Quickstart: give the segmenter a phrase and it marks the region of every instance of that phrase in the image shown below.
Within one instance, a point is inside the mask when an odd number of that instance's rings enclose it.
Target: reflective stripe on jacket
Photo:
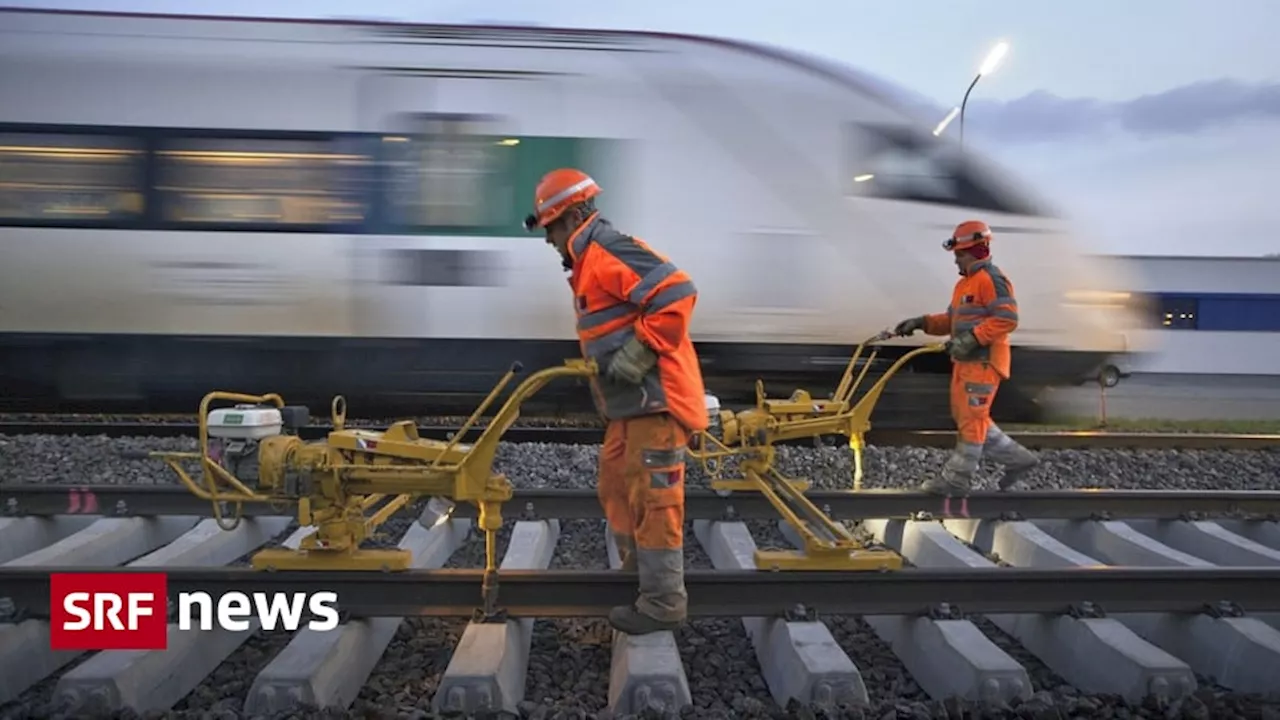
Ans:
[[[927,315],[925,332],[935,335],[954,335],[966,330],[972,330],[980,345],[979,349],[963,362],[987,362],[1004,378],[1010,378],[1011,368],[1009,335],[1018,327],[1018,309],[1012,283],[988,258],[974,264],[966,275],[956,283],[947,312]]]
[[[569,282],[574,294],[578,336],[584,357],[596,359],[601,374],[590,382],[597,409],[608,419],[620,419],[667,411],[689,430],[706,429],[708,422],[701,369],[688,331],[698,291],[689,276],[640,240],[620,233],[596,212],[568,240],[573,269]],[[655,352],[659,358],[640,386],[616,383],[603,376],[614,354],[633,336]]]

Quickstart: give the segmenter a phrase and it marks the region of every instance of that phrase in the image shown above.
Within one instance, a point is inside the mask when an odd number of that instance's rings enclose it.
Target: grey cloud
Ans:
[[[1245,119],[1280,119],[1280,83],[1249,84],[1224,79],[1196,83],[1122,102],[1106,102],[1090,98],[1063,98],[1046,91],[1038,91],[1011,101],[972,100],[966,109],[966,131],[995,137],[1004,142],[1038,142],[1090,136],[1117,127],[1134,134],[1145,136],[1194,133]]]
[[[1280,83],[1247,85],[1229,80],[1219,80],[1180,87],[1157,95],[1147,95],[1123,104],[1120,108],[1120,120],[1126,128],[1135,132],[1193,132],[1239,118],[1263,117],[1280,118]]]

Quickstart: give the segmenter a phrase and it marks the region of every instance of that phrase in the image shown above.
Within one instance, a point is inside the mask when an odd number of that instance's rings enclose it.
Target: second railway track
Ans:
[[[1068,431],[1064,432],[1009,432],[1010,436],[1029,447],[1037,449],[1187,449],[1280,450],[1280,435],[1261,434],[1145,433],[1090,431]],[[199,428],[194,422],[180,421],[166,422],[0,421],[0,435],[104,436],[110,438],[141,437],[196,437]],[[578,426],[550,426],[538,424],[517,424],[504,433],[504,441],[516,443],[598,444],[603,441],[604,429],[600,427]],[[868,444],[885,447],[951,447],[954,443],[954,432],[889,429],[873,429],[866,436]],[[417,426],[423,438],[447,439],[460,429],[460,424],[426,424]],[[309,440],[322,439],[331,429],[330,425],[314,424],[300,429],[300,436]],[[365,421],[350,419],[347,426],[353,428],[384,429],[387,421]],[[813,445],[814,440],[806,439],[785,443],[793,445]],[[844,443],[843,439],[833,436],[823,440],[828,443]],[[480,430],[472,427],[466,439],[473,439]]]

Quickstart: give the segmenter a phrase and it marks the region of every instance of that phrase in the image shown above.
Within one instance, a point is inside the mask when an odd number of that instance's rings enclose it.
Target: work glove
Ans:
[[[640,385],[644,377],[657,361],[657,355],[640,341],[633,336],[619,350],[610,361],[606,371],[606,377],[615,382]]]
[[[968,358],[973,352],[979,348],[979,343],[972,331],[965,330],[955,335],[946,345],[947,352],[953,359],[962,361]]]
[[[897,324],[894,329],[894,334],[902,336],[911,336],[915,331],[925,329],[925,316],[920,316],[905,320]]]

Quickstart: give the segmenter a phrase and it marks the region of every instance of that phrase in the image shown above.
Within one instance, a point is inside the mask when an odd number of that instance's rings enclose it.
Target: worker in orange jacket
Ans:
[[[526,230],[545,229],[547,242],[560,253],[574,297],[578,336],[584,357],[596,359],[601,373],[590,381],[594,402],[608,424],[599,462],[598,494],[625,570],[635,569],[639,575],[639,595],[633,606],[612,608],[608,619],[614,628],[630,635],[675,629],[688,617],[683,562],[685,449],[691,433],[708,427],[703,378],[688,328],[698,295],[689,276],[642,241],[619,232],[600,215],[593,202],[601,189],[591,177],[577,169],[557,169],[544,176],[535,190],[535,210],[525,221]]]
[[[1000,382],[1010,377],[1010,334],[1018,327],[1018,310],[1012,282],[990,261],[991,230],[986,223],[973,220],[959,223],[951,237],[942,243],[945,250],[953,251],[961,279],[956,283],[947,312],[914,317],[895,326],[895,333],[909,336],[919,329],[931,335],[951,335],[947,348],[953,362],[950,395],[951,414],[957,426],[957,444],[940,477],[927,479],[920,488],[926,492],[951,496],[966,496],[983,456],[1006,466],[998,487],[1005,491],[1025,477],[1039,462],[1038,457],[1005,434],[990,418],[990,409]]]

